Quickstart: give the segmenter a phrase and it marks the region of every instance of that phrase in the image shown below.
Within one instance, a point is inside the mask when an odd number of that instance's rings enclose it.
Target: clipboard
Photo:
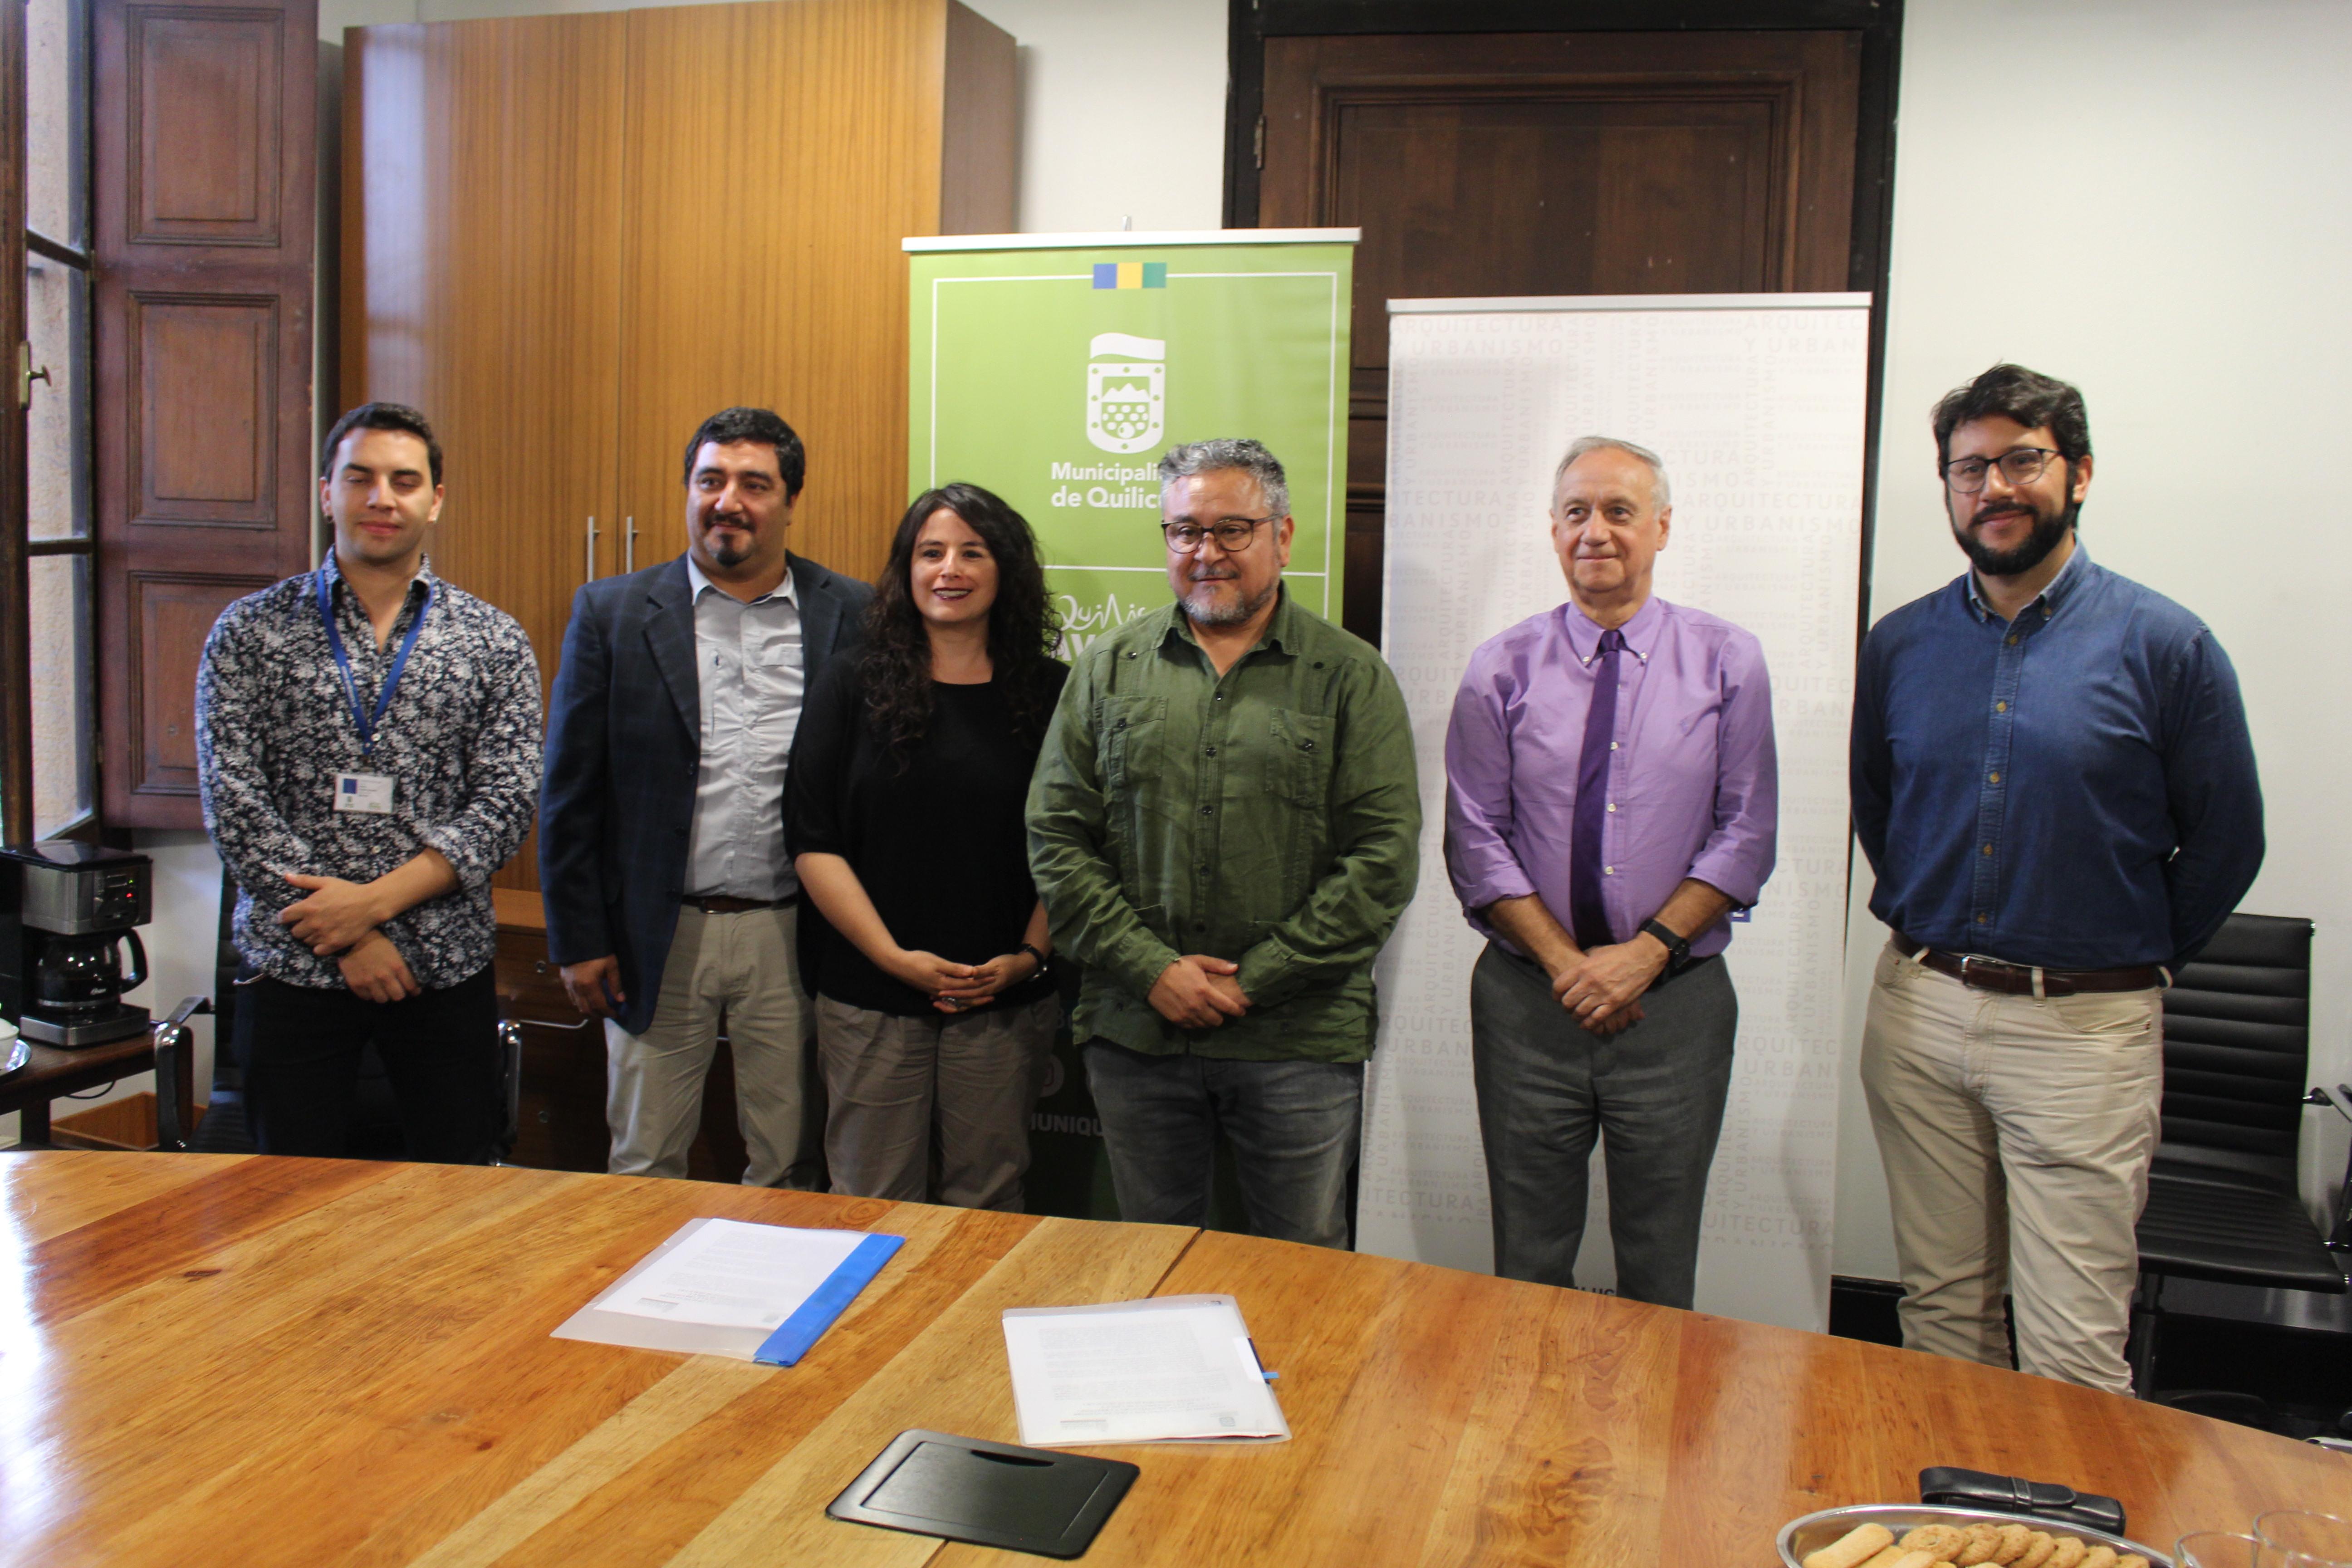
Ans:
[[[1018,1447],[919,1429],[900,1433],[825,1510],[831,1519],[1068,1560],[1081,1556],[1140,1473],[1134,1464],[1090,1456]]]

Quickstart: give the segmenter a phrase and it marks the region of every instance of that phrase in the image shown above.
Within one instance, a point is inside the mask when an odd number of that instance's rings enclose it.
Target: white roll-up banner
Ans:
[[[1846,747],[1857,632],[1869,306],[1864,293],[1391,301],[1383,644],[1412,714],[1424,815],[1419,892],[1381,961],[1381,1032],[1369,1082],[1357,1235],[1362,1250],[1478,1270],[1492,1268],[1489,1202],[1472,1079],[1468,982],[1483,941],[1465,921],[1443,863],[1444,737],[1454,691],[1471,653],[1488,637],[1567,597],[1546,522],[1554,470],[1570,442],[1586,434],[1622,437],[1661,454],[1672,483],[1673,531],[1656,566],[1655,594],[1739,624],[1761,639],[1773,686],[1780,774],[1778,868],[1726,955],[1740,1003],[1734,1078],[1703,1224],[1696,1303],[1701,1310],[1816,1331],[1826,1327],[1833,1203],[1849,833]],[[1588,1227],[1576,1275],[1580,1287],[1607,1289],[1614,1283],[1601,1158],[1596,1149]]]

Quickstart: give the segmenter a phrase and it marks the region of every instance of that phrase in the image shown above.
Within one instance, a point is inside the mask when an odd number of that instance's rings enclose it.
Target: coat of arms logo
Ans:
[[[1087,374],[1087,435],[1095,447],[1113,453],[1132,454],[1158,445],[1164,432],[1165,372],[1165,342],[1108,331],[1093,337]]]

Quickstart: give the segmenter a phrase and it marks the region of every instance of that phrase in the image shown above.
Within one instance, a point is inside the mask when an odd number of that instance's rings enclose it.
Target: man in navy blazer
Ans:
[[[795,952],[799,885],[783,847],[782,798],[788,756],[804,695],[826,663],[855,645],[871,589],[787,551],[784,541],[806,469],[802,442],[783,419],[764,409],[729,408],[703,422],[685,451],[687,554],[637,573],[589,582],[576,595],[551,698],[541,812],[540,863],[550,950],[575,1006],[605,1019],[613,1173],[684,1176],[718,1033],[730,1036],[750,1184],[811,1184],[817,1142],[806,1068],[814,1018]]]

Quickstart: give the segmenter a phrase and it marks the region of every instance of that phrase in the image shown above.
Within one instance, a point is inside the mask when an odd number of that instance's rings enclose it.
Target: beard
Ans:
[[[722,567],[731,569],[740,565],[750,559],[751,552],[748,548],[733,544],[714,542],[712,549],[712,558]]]
[[[2053,513],[2028,506],[2035,521],[2028,538],[2009,550],[1999,550],[1986,544],[1969,529],[1955,523],[1953,532],[1957,542],[1979,573],[1988,577],[2011,577],[2029,572],[2042,563],[2075,526],[2080,503],[2071,500]]]
[[[1280,588],[1278,576],[1255,595],[1236,595],[1229,602],[1222,602],[1218,590],[1220,584],[1235,581],[1232,578],[1212,579],[1194,582],[1180,598],[1188,618],[1197,625],[1219,627],[1244,625],[1261,610]]]

